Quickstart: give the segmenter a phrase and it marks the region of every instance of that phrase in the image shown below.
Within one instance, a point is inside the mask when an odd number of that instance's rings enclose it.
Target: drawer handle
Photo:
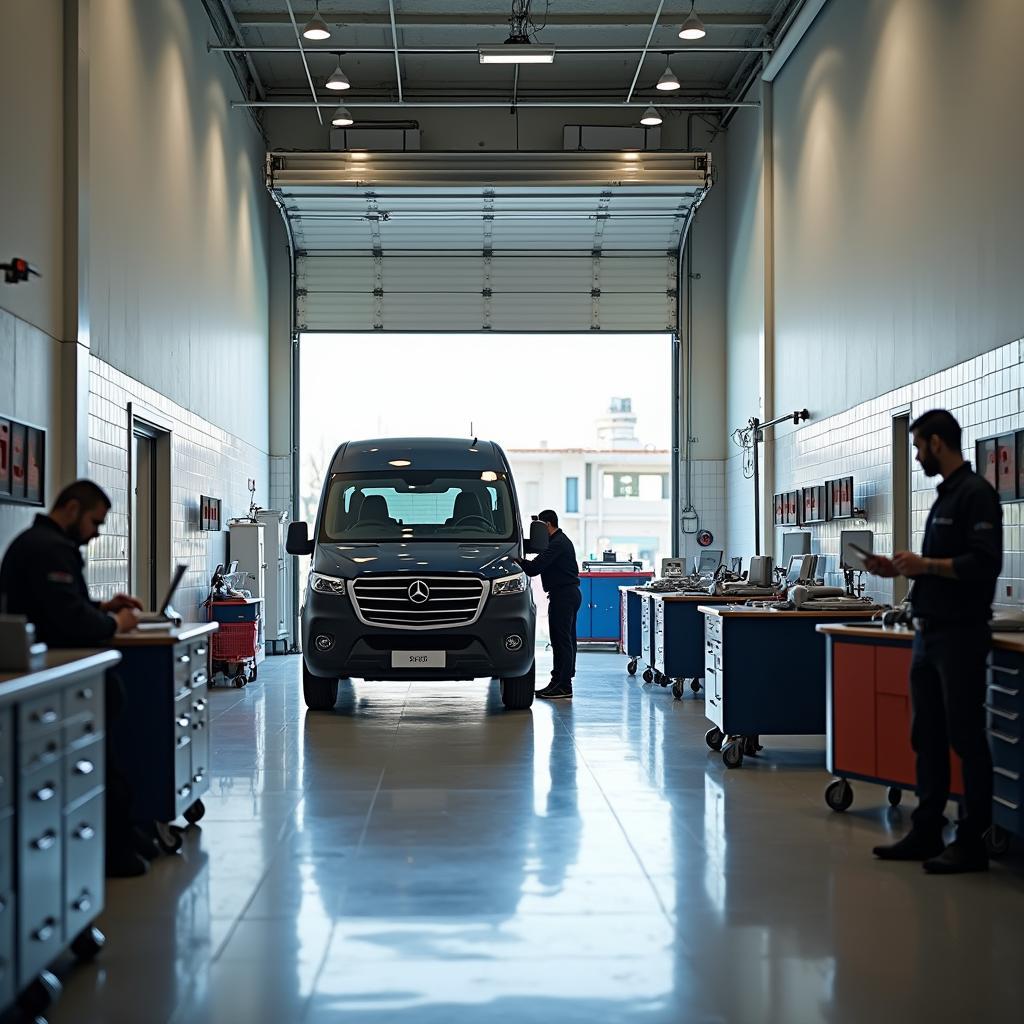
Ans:
[[[1008,712],[1004,710],[996,708],[986,703],[985,707],[988,712],[994,715],[1009,721],[1016,721],[1019,717],[1019,713],[1015,712]]]
[[[39,851],[46,851],[52,848],[57,843],[57,834],[51,830],[49,830],[31,842],[31,847]]]
[[[182,798],[189,796],[191,792],[191,785],[186,785],[177,790],[177,797]]]
[[[993,772],[1014,781],[1020,781],[1020,775],[1018,772],[998,766],[994,766]]]
[[[83,759],[76,762],[74,768],[75,773],[82,776],[87,776],[93,773],[95,769],[94,763],[88,760]]]
[[[201,712],[206,708],[207,704],[206,700],[200,699],[193,704],[193,710],[197,712]]]
[[[196,722],[192,726],[194,730],[200,730],[205,728],[205,722],[201,720]]]
[[[196,657],[204,657],[207,653],[207,647],[199,647],[201,648],[196,648],[195,653]]]
[[[189,655],[185,654],[180,656],[176,659],[180,664],[189,664],[191,660]]]
[[[73,834],[75,838],[84,841],[88,841],[94,838],[96,834],[96,830],[90,825],[86,823],[81,823]]]
[[[998,685],[998,684],[990,682],[988,685],[989,689],[1007,696],[1015,697],[1019,695],[1020,691],[1019,689],[1012,689]]]
[[[990,667],[992,671],[1002,674],[1018,676],[1021,670],[995,664],[991,664]]]
[[[47,918],[36,930],[31,933],[31,938],[35,941],[46,943],[54,936],[57,922],[52,918]]]
[[[187,715],[182,715],[176,719],[176,723],[179,727],[183,728],[187,728],[191,722],[190,716],[186,714]]]
[[[989,734],[994,738],[1012,745],[1016,745],[1020,742],[1018,737],[1013,737],[994,729],[990,729]]]
[[[83,890],[83,891],[76,901],[72,905],[72,909],[77,912],[86,912],[91,909],[92,905],[90,895],[87,890]]]
[[[191,741],[189,736],[185,735],[177,738],[176,744],[176,748],[181,749],[189,745]]]
[[[31,794],[32,799],[38,802],[46,802],[52,799],[56,794],[56,788],[52,785],[48,784],[41,787]]]
[[[192,686],[194,687],[205,686],[208,682],[208,676],[204,673],[199,673],[193,679]]]
[[[41,711],[34,712],[31,716],[31,720],[36,723],[44,725],[52,724],[57,721],[59,716],[56,710],[52,709],[48,709]]]
[[[993,798],[994,802],[998,803],[1013,811],[1018,811],[1019,807],[1018,804],[1014,803],[999,796],[994,796]]]
[[[204,776],[202,772],[200,772],[193,775],[193,783],[200,784],[203,780]]]
[[[77,693],[77,697],[81,700],[91,700],[95,694],[92,688],[87,687],[79,690]]]

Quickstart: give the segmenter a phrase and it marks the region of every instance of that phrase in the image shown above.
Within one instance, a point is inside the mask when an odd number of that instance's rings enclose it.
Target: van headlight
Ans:
[[[492,593],[497,596],[498,595],[521,594],[527,590],[527,578],[525,573],[520,572],[514,575],[505,577],[495,580],[492,584]]]
[[[319,593],[343,596],[346,591],[345,579],[314,572],[309,573],[309,585],[311,589]]]

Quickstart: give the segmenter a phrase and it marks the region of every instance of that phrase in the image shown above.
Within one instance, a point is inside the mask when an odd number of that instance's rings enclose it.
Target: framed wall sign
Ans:
[[[822,523],[827,521],[826,492],[826,485],[813,485],[802,489],[803,524]]]
[[[0,418],[0,501],[11,496],[11,421],[6,418]]]
[[[826,493],[826,514],[828,519],[845,519],[852,518],[854,506],[854,479],[852,475],[827,481],[825,485]]]
[[[1014,434],[1001,435],[996,440],[996,472],[997,478],[996,487],[1001,501],[1014,501],[1017,497],[1016,446],[1016,439]]]
[[[984,477],[993,487],[997,487],[996,448],[996,437],[976,441],[976,471]]]
[[[41,506],[45,501],[45,430],[19,422],[8,417],[0,417],[0,502],[27,504]]]
[[[199,530],[217,532],[221,530],[221,499],[208,496],[200,495],[200,513]]]
[[[11,430],[12,437],[11,448],[11,498],[18,501],[26,501],[26,450],[27,428],[24,424],[13,422]]]

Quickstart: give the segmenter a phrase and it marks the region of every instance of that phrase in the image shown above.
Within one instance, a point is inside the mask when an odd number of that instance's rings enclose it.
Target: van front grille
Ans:
[[[370,576],[354,580],[351,585],[351,595],[357,615],[364,624],[395,629],[420,630],[461,627],[473,624],[480,617],[488,592],[488,583],[477,578],[462,576]]]

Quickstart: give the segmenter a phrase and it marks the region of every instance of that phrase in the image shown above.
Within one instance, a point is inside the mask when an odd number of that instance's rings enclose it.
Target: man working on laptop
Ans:
[[[0,564],[0,608],[9,614],[25,616],[35,626],[38,639],[53,648],[83,648],[104,646],[117,633],[132,631],[139,622],[140,600],[122,593],[103,603],[91,600],[84,576],[81,548],[97,537],[112,503],[103,490],[90,480],[78,480],[61,490],[49,514],[38,514],[33,525],[14,539]],[[111,762],[107,746],[107,874],[114,876],[142,875],[148,866],[137,852],[136,838],[129,815],[130,802],[127,784]],[[108,673],[105,690],[108,725],[117,717],[122,702],[120,681],[115,673]]]

